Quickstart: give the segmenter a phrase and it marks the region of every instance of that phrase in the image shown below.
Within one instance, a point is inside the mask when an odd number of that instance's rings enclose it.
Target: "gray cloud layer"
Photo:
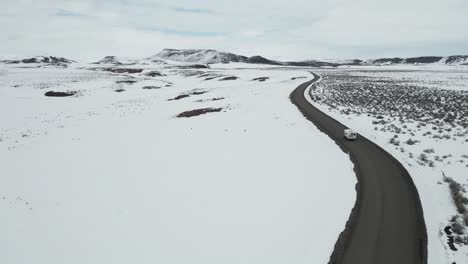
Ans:
[[[212,48],[242,53],[248,55],[260,54],[278,59],[337,58],[432,55],[468,54],[468,2],[464,0],[447,0],[443,1],[427,0],[397,0],[391,1],[369,0],[334,0],[330,1],[300,0],[279,1],[253,0],[224,1],[218,0],[183,0],[167,1],[131,0],[40,0],[1,0],[0,13],[2,55],[12,55],[25,56],[43,54],[50,54],[85,60],[96,59],[106,55],[137,56],[149,56],[164,48]]]

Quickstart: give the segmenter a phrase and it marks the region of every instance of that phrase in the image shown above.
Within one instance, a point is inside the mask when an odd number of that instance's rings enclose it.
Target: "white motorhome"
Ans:
[[[350,129],[345,129],[344,132],[344,137],[348,140],[356,140],[357,138],[357,133],[354,131]]]

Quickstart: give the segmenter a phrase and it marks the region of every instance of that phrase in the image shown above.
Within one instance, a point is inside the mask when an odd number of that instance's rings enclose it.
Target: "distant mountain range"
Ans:
[[[436,64],[459,65],[468,65],[468,55],[454,55],[452,56],[448,56],[444,57],[440,56],[424,56],[420,57],[402,58],[397,57],[393,58],[382,58],[374,60],[370,60],[371,64],[433,64],[438,63]]]
[[[454,65],[468,65],[468,55],[440,56],[427,56],[404,58],[397,57],[393,58],[382,58],[370,60],[350,59],[352,60],[316,60],[294,61],[283,61],[271,60],[261,56],[254,56],[250,57],[231,53],[208,49],[165,49],[155,55],[141,59],[124,58],[113,56],[107,56],[100,60],[91,64],[106,65],[127,65],[142,64],[146,65],[155,64],[222,64],[234,62],[240,63],[261,64],[283,66],[320,67],[334,67],[350,65],[361,66],[372,65],[425,64]],[[48,56],[39,56],[18,60],[0,60],[1,63],[18,64],[20,63],[29,64],[33,63],[42,64],[63,66],[76,62],[74,61],[60,57]]]
[[[222,64],[234,62],[240,63],[261,64],[285,66],[320,67],[335,67],[349,65],[380,65],[403,64],[432,64],[455,65],[468,65],[468,55],[457,55],[444,57],[440,56],[428,56],[405,58],[384,58],[369,60],[352,59],[348,60],[333,61],[321,60],[289,61],[283,61],[271,60],[261,56],[255,56],[249,57],[232,53],[224,52],[208,49],[166,49],[153,56],[139,61],[141,62],[148,62],[171,63],[171,62],[193,64]],[[136,63],[136,61],[132,62],[128,60],[121,61],[115,57],[109,56],[95,63],[100,64],[110,63],[117,64]]]

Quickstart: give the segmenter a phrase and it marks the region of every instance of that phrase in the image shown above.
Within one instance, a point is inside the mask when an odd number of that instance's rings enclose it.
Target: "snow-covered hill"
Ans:
[[[265,57],[258,56],[246,57],[248,56],[239,55],[231,53],[208,49],[164,49],[164,50],[155,55],[150,58],[155,59],[159,59],[172,61],[177,62],[191,63],[208,64],[221,64],[226,63],[237,62],[259,64],[265,64],[280,65],[281,63],[263,58]]]
[[[121,58],[117,58],[116,56],[107,56],[102,59],[96,62],[91,63],[94,64],[106,64],[121,65],[126,63],[123,63]]]
[[[442,59],[440,62],[447,64],[460,65],[468,65],[468,55],[453,55],[455,56],[450,56],[442,58]]]
[[[112,56],[107,56],[100,60],[90,63],[94,65],[110,65],[114,66],[135,65],[195,65],[239,63],[282,66],[315,67],[363,66],[382,65],[397,65],[401,64],[410,65],[418,65],[423,64],[428,65],[432,64],[443,65],[468,65],[468,55],[438,56],[427,56],[403,58],[398,57],[390,58],[382,58],[366,60],[356,59],[344,59],[338,60],[334,59],[287,61],[282,61],[272,60],[258,55],[250,57],[242,55],[210,49],[165,49],[155,55],[141,58],[135,58]],[[45,66],[55,66],[66,67],[76,62],[67,58],[51,56],[37,56],[28,58],[0,59],[0,63],[5,64],[26,64],[40,67]]]
[[[65,65],[70,64],[75,62],[75,61],[61,57],[49,56],[36,56],[34,57],[27,58],[21,59],[10,59],[0,60],[1,63],[12,64],[40,64],[59,65]]]
[[[98,61],[92,63],[90,64],[105,65],[111,65],[115,66],[122,65],[148,65],[152,64],[161,65],[167,64],[165,61],[154,57],[144,58],[131,58],[123,57],[111,56],[107,56],[102,59]]]
[[[435,64],[458,65],[464,65],[468,64],[468,55],[454,55],[452,56],[448,56],[444,57],[440,56],[424,56],[418,57],[402,58],[398,57],[390,58],[383,58],[372,60],[367,61],[363,64],[379,65],[398,64]]]
[[[165,49],[154,56],[154,57],[178,62],[199,63],[203,63],[207,64],[236,62],[245,62],[247,59],[247,57],[230,53],[222,52],[214,50],[192,49],[181,50],[175,49]]]
[[[384,65],[417,65],[424,64],[428,65],[432,64],[443,65],[468,65],[468,55],[454,55],[445,57],[439,56],[426,56],[416,57],[402,58],[398,57],[388,58],[382,58],[366,60],[366,61],[358,59],[332,60],[310,60],[294,62],[289,62],[283,63],[284,65],[295,66],[327,67],[350,66],[361,66]]]

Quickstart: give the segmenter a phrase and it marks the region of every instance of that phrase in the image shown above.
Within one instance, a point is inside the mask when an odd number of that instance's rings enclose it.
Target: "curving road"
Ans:
[[[422,208],[417,190],[409,174],[400,163],[384,150],[366,138],[359,136],[357,141],[349,142],[343,138],[343,131],[346,127],[317,109],[307,101],[304,94],[309,86],[316,83],[320,78],[317,74],[313,73],[314,79],[301,85],[292,92],[290,96],[292,103],[296,105],[306,118],[312,122],[338,144],[344,152],[349,153],[358,179],[357,190],[357,199],[345,229],[339,237],[329,262],[331,264],[427,264],[427,237]]]

